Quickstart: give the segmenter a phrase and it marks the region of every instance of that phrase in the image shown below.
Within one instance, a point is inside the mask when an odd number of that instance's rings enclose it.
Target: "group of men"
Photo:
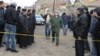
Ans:
[[[31,9],[28,10],[23,8],[22,10],[21,7],[18,6],[17,11],[16,8],[17,5],[14,3],[11,4],[7,6],[6,7],[5,9],[4,2],[2,1],[0,1],[0,33],[1,31],[0,38],[0,47],[2,47],[2,44],[5,44],[6,48],[6,51],[17,52],[18,52],[16,49],[16,42],[18,43],[20,48],[25,49],[29,46],[31,46],[33,42],[34,43],[35,43],[34,38],[34,32],[36,23],[35,14],[35,10],[31,10]],[[30,35],[32,36],[29,36]],[[17,38],[17,41],[16,40]]]
[[[45,15],[43,17],[45,20],[45,31],[46,39],[49,39],[51,30],[52,32],[52,40],[53,44],[55,41],[57,46],[59,45],[59,34],[61,26],[63,29],[63,34],[66,35],[67,35],[67,29],[69,25],[70,24],[71,24],[71,30],[73,31],[73,35],[75,39],[75,46],[76,56],[84,56],[85,52],[86,51],[91,52],[92,56],[100,56],[100,7],[98,7],[94,9],[89,12],[87,7],[85,6],[81,6],[83,7],[80,7],[76,9],[76,13],[71,15],[71,16],[66,15],[66,13],[63,13],[61,17],[60,17],[58,12],[53,12],[55,13],[50,14],[50,11]],[[6,9],[4,9],[4,2],[2,1],[0,1],[0,46],[1,48],[3,42],[6,46],[6,51],[17,52],[19,52],[16,49],[16,40],[17,38],[17,43],[18,43],[20,48],[26,49],[27,47],[32,45],[32,43],[35,43],[34,38],[34,33],[36,22],[35,14],[35,10],[31,11],[29,8],[29,10],[25,9],[21,9],[21,7],[18,7],[16,11],[16,4],[13,3],[13,4],[6,6]],[[92,52],[90,49],[88,41],[88,33],[91,33],[91,36],[93,40],[92,43],[93,41]],[[69,23],[69,21],[72,22],[72,23]],[[4,36],[3,34],[4,32]],[[29,36],[30,35],[32,36]]]
[[[77,16],[75,21],[73,25],[73,32],[75,39],[75,46],[76,56],[85,56],[85,51],[87,51],[91,52],[91,56],[100,56],[100,41],[99,43],[100,39],[100,7],[98,7],[94,9],[89,12],[87,7],[86,6],[82,6],[82,7],[77,8],[77,11],[76,16]],[[88,40],[88,33],[90,33],[93,41],[92,40],[93,44],[92,49],[91,51],[89,45]]]
[[[85,52],[91,52],[91,56],[100,56],[100,29],[99,31],[100,27],[99,29],[100,25],[100,7],[98,7],[94,9],[89,12],[88,7],[84,6],[80,6],[82,7],[77,8],[75,13],[74,13],[70,16],[65,13],[62,14],[62,16],[58,17],[58,19],[56,19],[55,14],[56,13],[52,14],[54,13],[50,14],[49,10],[47,13],[44,17],[45,19],[45,35],[48,40],[51,34],[50,34],[52,31],[52,42],[54,42],[54,37],[56,37],[56,44],[58,47],[59,43],[59,23],[60,23],[61,28],[63,28],[63,31],[64,37],[67,33],[68,26],[73,32],[73,35],[75,39],[75,49],[76,55],[74,56],[85,56]],[[91,51],[90,46],[88,42],[88,34],[90,33],[93,40],[92,42],[93,42],[92,50]],[[60,22],[59,21],[58,22],[59,18],[61,19]],[[58,33],[53,33],[54,31]],[[57,23],[58,25],[58,26],[56,25]],[[55,28],[53,27],[56,26]]]

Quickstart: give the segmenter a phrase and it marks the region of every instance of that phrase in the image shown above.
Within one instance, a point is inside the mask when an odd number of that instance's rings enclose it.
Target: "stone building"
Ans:
[[[73,13],[74,11],[75,13],[76,8],[81,7],[79,6],[85,5],[89,7],[89,9],[92,9],[99,6],[100,2],[100,0],[75,0],[74,5],[73,3],[72,5],[70,0],[55,0],[55,7],[54,4],[54,0],[38,0],[35,4],[36,9],[36,13],[39,14],[45,14],[47,10],[51,10],[49,11],[53,12],[53,9],[58,11],[62,14],[64,12],[68,13],[69,14]],[[54,6],[54,7],[53,8],[53,6]]]
[[[70,12],[68,13],[75,13],[76,8],[77,8],[84,5],[88,7],[90,11],[92,9],[93,9],[97,7],[99,7],[100,3],[100,0],[76,0],[74,4],[72,5],[73,4],[66,6],[68,11]]]
[[[59,11],[61,13],[65,11],[66,11],[66,4],[70,3],[69,2],[69,0],[55,0],[55,2],[54,4],[54,0],[38,0],[35,4],[36,8],[36,12],[39,14],[45,14],[47,10],[51,10],[49,11],[53,12],[53,9]],[[53,5],[55,4],[55,6]]]

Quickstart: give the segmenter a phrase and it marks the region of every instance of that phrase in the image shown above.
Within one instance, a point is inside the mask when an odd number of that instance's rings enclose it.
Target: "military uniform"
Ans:
[[[56,45],[59,45],[59,37],[60,27],[61,23],[60,25],[61,19],[58,17],[53,16],[50,20],[51,27],[52,33],[52,41],[53,43],[56,39]]]

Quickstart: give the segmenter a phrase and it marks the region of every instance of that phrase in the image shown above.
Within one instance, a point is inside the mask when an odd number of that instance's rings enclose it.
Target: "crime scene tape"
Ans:
[[[0,32],[0,34],[12,34],[24,36],[35,36],[30,34],[18,33],[14,33],[4,32]],[[40,37],[44,37],[42,36],[37,36]]]
[[[83,6],[84,4],[87,5],[84,3],[92,3],[96,1],[97,0],[89,0],[91,1],[80,2],[72,4],[66,4],[67,8],[69,6],[78,5],[82,4]]]
[[[28,34],[18,33],[14,33],[4,32],[0,32],[0,34],[12,34],[24,36],[33,36],[41,38],[45,37],[46,36],[34,35]],[[83,4],[86,3],[91,3],[97,1],[95,0],[90,0],[92,1],[80,2],[73,4],[66,4],[66,6],[70,6]],[[100,42],[100,40],[90,40],[82,39],[80,40],[86,41],[93,41]],[[71,38],[66,38],[69,40],[79,40],[81,39],[77,39]],[[59,36],[62,37],[67,37],[65,36]],[[59,39],[63,39],[65,38],[61,38]],[[50,38],[52,38],[51,36]]]
[[[32,36],[40,38],[44,38],[46,36],[36,35],[27,34],[15,33],[4,32],[0,32],[0,34],[12,34],[24,36]],[[91,40],[83,39],[79,39],[69,38],[65,38],[68,40],[76,40],[87,41],[91,41],[100,42],[100,40]],[[65,36],[59,36],[62,37],[67,37]],[[64,38],[59,38],[62,39],[66,39]],[[49,37],[52,38],[54,37]]]

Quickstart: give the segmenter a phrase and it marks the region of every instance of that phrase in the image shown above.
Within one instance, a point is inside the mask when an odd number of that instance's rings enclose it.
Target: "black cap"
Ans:
[[[17,4],[15,3],[13,3],[9,6],[15,8],[16,8]]]
[[[79,10],[82,14],[84,11],[84,7],[80,7],[76,9]]]
[[[21,9],[20,5],[19,7],[18,5],[17,9]]]
[[[28,11],[26,9],[22,9],[23,12]]]

